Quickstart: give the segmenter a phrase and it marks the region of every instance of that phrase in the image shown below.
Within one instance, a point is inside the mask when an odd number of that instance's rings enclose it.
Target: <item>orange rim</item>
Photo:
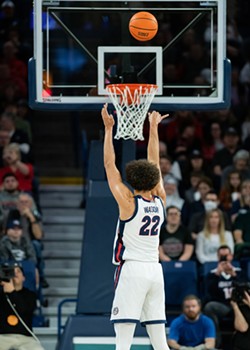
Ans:
[[[157,89],[158,87],[157,85],[153,84],[129,84],[124,83],[120,84],[110,84],[105,87],[109,90],[115,90],[118,95],[121,95],[121,91],[122,93],[124,91],[127,86],[131,92],[133,93],[135,91],[139,88],[142,87],[142,92],[143,92],[147,89],[152,88]]]

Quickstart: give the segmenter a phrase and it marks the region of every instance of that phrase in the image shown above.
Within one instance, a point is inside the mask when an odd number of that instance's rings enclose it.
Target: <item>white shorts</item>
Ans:
[[[142,324],[165,323],[166,321],[165,308],[165,299],[163,273],[161,264],[157,262],[151,262],[125,261],[121,268],[119,277],[115,292],[112,308],[111,321],[119,323],[127,322],[132,323],[140,321]]]

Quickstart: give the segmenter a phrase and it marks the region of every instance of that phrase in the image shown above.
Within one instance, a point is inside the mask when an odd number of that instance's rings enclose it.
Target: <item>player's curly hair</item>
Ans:
[[[149,191],[153,189],[158,183],[160,180],[160,172],[156,165],[148,161],[143,159],[144,160],[134,160],[130,162],[126,165],[126,178],[127,182],[131,185],[133,189],[140,191]]]

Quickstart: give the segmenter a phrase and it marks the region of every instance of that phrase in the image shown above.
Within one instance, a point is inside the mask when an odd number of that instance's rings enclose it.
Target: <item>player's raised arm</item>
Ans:
[[[104,165],[106,173],[109,186],[111,191],[120,206],[130,191],[123,183],[120,173],[116,166],[115,160],[116,160],[114,148],[113,143],[113,135],[114,119],[112,115],[108,113],[107,104],[105,104],[101,112],[102,117],[105,128],[104,145]]]
[[[158,112],[154,111],[151,113],[149,113],[149,122],[150,126],[149,131],[149,138],[147,152],[147,160],[153,163],[156,164],[160,172],[160,165],[159,146],[158,125],[164,118],[168,116],[168,114],[163,116]],[[163,186],[162,179],[161,180],[154,190],[154,193],[158,195],[165,201],[165,191]]]
[[[149,114],[149,121],[150,127],[149,134],[149,138],[147,151],[148,161],[152,162],[157,165],[160,170],[160,164],[159,147],[158,126],[161,121],[169,115],[167,114],[162,116],[159,112],[154,111],[150,113]]]

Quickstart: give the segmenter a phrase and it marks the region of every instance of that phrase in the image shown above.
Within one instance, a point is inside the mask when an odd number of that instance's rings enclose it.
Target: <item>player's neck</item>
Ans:
[[[151,191],[139,191],[135,190],[134,193],[134,195],[140,195],[142,197],[147,200],[152,200],[153,198]]]

